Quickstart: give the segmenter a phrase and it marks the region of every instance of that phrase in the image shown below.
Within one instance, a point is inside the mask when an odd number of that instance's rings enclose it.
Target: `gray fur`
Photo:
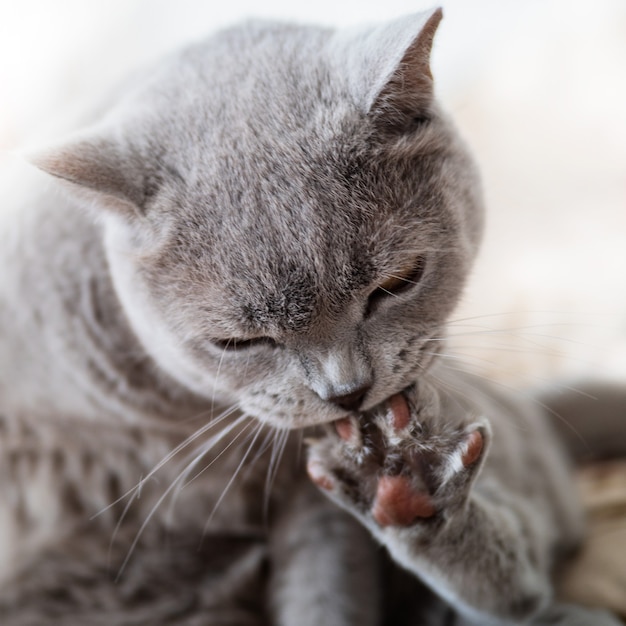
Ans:
[[[0,398],[2,465],[0,488],[0,621],[7,626],[46,624],[315,624],[442,623],[451,609],[380,554],[362,525],[315,491],[304,474],[301,431],[345,417],[347,409],[369,411],[411,384],[436,360],[447,318],[457,302],[479,244],[482,222],[480,190],[472,160],[434,99],[428,57],[441,12],[437,10],[369,29],[340,32],[320,28],[252,22],[222,32],[166,60],[137,79],[108,111],[58,146],[32,157],[42,172],[20,167],[3,175],[0,228]],[[539,560],[564,528],[572,542],[578,535],[578,510],[561,500],[539,531]],[[432,586],[443,595],[464,569],[451,563]],[[561,459],[546,446],[555,480],[570,488]],[[521,614],[485,602],[478,610],[517,617]],[[516,515],[526,495],[525,487],[506,515]],[[392,556],[420,576],[422,572],[392,549]],[[385,296],[389,279],[407,287]],[[493,461],[511,444],[493,444]],[[547,499],[555,488],[552,484],[536,498]],[[548,577],[543,560],[538,575]]]

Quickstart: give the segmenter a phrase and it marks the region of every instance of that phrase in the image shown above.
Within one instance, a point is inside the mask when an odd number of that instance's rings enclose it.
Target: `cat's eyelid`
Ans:
[[[419,285],[425,273],[426,261],[424,257],[420,255],[413,260],[411,264],[401,268],[398,274],[387,274],[385,280],[377,285],[369,295],[365,315],[368,316],[374,312],[379,302],[384,299],[391,297],[397,297],[402,293],[411,289]]]
[[[403,284],[407,283],[415,285],[419,284],[419,281],[412,280],[408,278],[402,276],[398,276],[393,274],[387,274],[387,279],[389,280],[393,280]],[[383,285],[379,285],[379,287],[382,287],[385,283],[381,284]]]
[[[408,265],[402,268],[396,273],[388,273],[384,281],[376,287],[386,292],[394,294],[399,291],[406,289],[414,285],[418,285],[423,277],[425,269],[425,256],[419,255]]]
[[[265,336],[249,338],[242,338],[232,337],[220,339],[218,338],[212,338],[208,341],[212,346],[225,352],[234,352],[260,346],[277,347],[278,343],[273,338]]]

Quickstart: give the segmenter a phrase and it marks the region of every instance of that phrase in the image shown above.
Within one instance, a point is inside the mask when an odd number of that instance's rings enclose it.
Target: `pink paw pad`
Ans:
[[[390,526],[409,526],[418,518],[428,518],[433,516],[436,512],[430,497],[427,493],[422,493],[414,491],[408,478],[399,476],[382,476],[379,481],[372,511],[372,515],[378,524],[383,527]]]

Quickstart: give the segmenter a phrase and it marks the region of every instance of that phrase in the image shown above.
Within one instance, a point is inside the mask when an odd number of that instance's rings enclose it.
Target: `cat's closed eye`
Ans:
[[[263,346],[274,347],[278,345],[274,339],[265,336],[247,339],[232,337],[224,339],[211,339],[210,343],[214,346],[224,351],[230,351],[234,352],[238,351],[242,351],[250,348]]]
[[[411,289],[418,285],[423,277],[426,265],[424,256],[418,256],[411,264],[402,269],[396,274],[389,274],[383,282],[378,285],[369,295],[366,310],[366,316],[372,313],[383,299],[398,295]]]

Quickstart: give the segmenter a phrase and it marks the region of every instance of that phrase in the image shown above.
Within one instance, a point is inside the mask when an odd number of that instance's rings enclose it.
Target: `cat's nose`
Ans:
[[[328,400],[343,409],[350,411],[357,411],[361,406],[365,396],[371,387],[369,384],[365,384],[346,394],[338,395],[334,395],[328,398]]]

